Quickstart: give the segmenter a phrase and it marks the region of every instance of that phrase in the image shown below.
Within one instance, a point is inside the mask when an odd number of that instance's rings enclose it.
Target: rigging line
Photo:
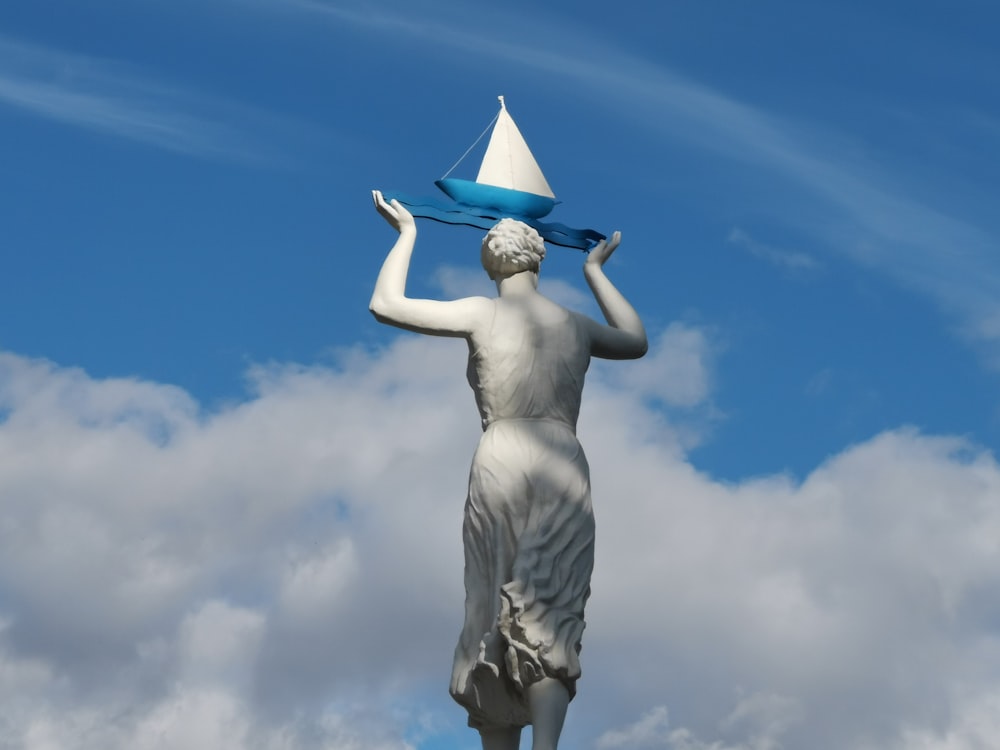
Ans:
[[[486,134],[493,126],[497,121],[500,113],[499,110],[477,139],[474,142],[452,166],[447,171],[441,179],[446,179],[454,170],[478,144]]]

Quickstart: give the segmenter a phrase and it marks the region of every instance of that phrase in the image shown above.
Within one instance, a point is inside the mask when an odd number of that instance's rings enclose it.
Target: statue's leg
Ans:
[[[513,727],[512,728],[485,730],[479,730],[481,737],[483,750],[518,750],[520,743],[521,727]]]
[[[565,686],[559,680],[552,678],[545,678],[532,684],[527,690],[529,706],[532,722],[532,731],[533,735],[532,750],[556,750],[558,741],[564,721],[569,701],[569,694]]]

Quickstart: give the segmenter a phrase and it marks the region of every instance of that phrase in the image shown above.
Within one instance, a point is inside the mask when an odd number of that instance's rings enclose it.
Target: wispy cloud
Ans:
[[[859,160],[853,134],[836,131],[834,123],[808,124],[770,113],[681,75],[663,64],[640,58],[597,38],[592,30],[572,26],[572,20],[535,14],[530,25],[508,15],[479,9],[471,21],[468,14],[448,14],[448,7],[380,5],[376,11],[360,4],[299,0],[286,7],[322,12],[341,25],[345,24],[461,52],[470,60],[502,61],[506,65],[534,70],[573,86],[580,94],[629,119],[630,124],[645,123],[661,140],[665,135],[760,171],[773,185],[774,206],[786,213],[789,204],[808,207],[823,219],[810,229],[817,243],[895,279],[899,283],[927,295],[962,321],[962,331],[972,339],[1000,349],[1000,333],[990,321],[1000,320],[1000,263],[996,261],[997,227],[981,215],[977,224],[937,206],[951,205],[944,195],[935,205],[933,196],[914,197],[886,167]]]
[[[739,228],[733,228],[727,237],[728,242],[744,249],[754,256],[789,271],[817,271],[823,266],[816,258],[803,252],[787,250],[760,242],[753,238],[746,232]]]
[[[0,36],[0,104],[37,116],[112,136],[191,156],[244,161],[270,161],[278,159],[275,149],[266,145],[264,139],[230,123],[253,122],[265,128],[281,126],[277,118],[262,112],[250,112],[248,107],[172,87],[150,80],[122,64],[24,43]]]

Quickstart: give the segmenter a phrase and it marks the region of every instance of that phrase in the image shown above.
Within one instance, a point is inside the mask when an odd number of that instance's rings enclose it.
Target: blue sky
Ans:
[[[596,366],[580,433],[595,470],[595,499],[608,540],[604,575],[615,595],[593,603],[596,652],[567,728],[580,747],[773,748],[825,731],[831,747],[972,747],[1000,734],[976,719],[1000,701],[995,612],[973,602],[997,590],[995,542],[975,536],[1000,518],[995,452],[1000,444],[1000,280],[998,10],[992,2],[839,2],[504,3],[261,0],[9,2],[0,7],[0,171],[4,295],[0,295],[0,479],[7,552],[0,581],[0,655],[16,678],[0,689],[36,696],[35,704],[0,715],[25,748],[72,736],[94,716],[125,716],[112,734],[72,746],[146,746],[158,726],[169,747],[196,746],[235,724],[279,747],[463,748],[471,740],[443,690],[462,597],[455,580],[463,476],[476,436],[476,412],[462,380],[461,343],[424,341],[377,324],[365,309],[379,265],[394,238],[370,205],[372,187],[425,194],[488,123],[502,94],[561,202],[551,219],[624,235],[608,272],[645,319],[654,346],[645,361]],[[847,658],[843,680],[878,685],[880,720],[837,681],[774,666],[790,658],[762,620],[760,650],[721,621],[785,607],[806,645],[839,623],[846,653],[885,652],[897,625],[940,683],[924,693]],[[410,293],[440,297],[482,292],[477,229],[421,224]],[[692,688],[599,653],[612,605],[642,620],[628,630]],[[425,655],[391,656],[355,618],[388,616],[379,595],[407,603]],[[575,251],[553,247],[543,269],[542,290],[593,315]],[[138,613],[128,596],[89,600],[123,565],[146,571],[132,587],[165,591],[160,606]],[[438,594],[414,599],[387,561],[410,546]],[[347,670],[297,654],[295,643],[336,651],[347,642],[367,643]],[[442,550],[424,558],[404,532],[440,517]],[[68,589],[103,615],[77,633],[59,602]],[[212,673],[194,668],[222,632],[246,634]],[[631,569],[632,533],[678,544]],[[101,669],[124,675],[108,694],[81,698]],[[844,607],[861,602],[886,614],[846,626]],[[33,593],[17,582],[42,562],[50,582]],[[818,707],[833,705],[855,718],[834,731]],[[815,596],[825,580],[832,593],[803,615],[800,585]],[[922,548],[957,562],[947,571],[919,558]],[[887,670],[919,669],[903,646]],[[718,600],[693,593],[689,581],[700,576]],[[684,528],[706,545],[685,553]],[[381,664],[379,680],[365,670],[361,654]],[[185,740],[177,725],[205,729]]]

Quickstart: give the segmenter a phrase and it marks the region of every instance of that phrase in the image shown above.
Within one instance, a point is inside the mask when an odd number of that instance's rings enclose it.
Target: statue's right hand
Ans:
[[[603,266],[606,261],[610,258],[619,245],[621,240],[621,233],[616,230],[609,239],[602,240],[593,248],[589,252],[585,261],[585,269],[588,265],[599,267]]]
[[[394,199],[389,202],[386,202],[382,193],[378,190],[373,190],[372,194],[376,209],[390,225],[399,232],[409,228],[415,229],[415,222],[411,213],[400,203]]]

